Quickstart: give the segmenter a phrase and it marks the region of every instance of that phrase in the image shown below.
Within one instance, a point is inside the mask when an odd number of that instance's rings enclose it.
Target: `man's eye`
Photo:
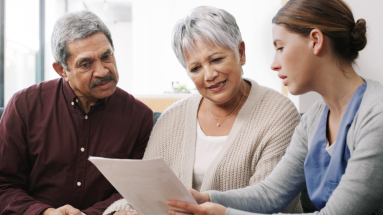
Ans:
[[[109,54],[104,56],[103,55],[102,60],[109,60],[111,56],[111,54]]]
[[[84,63],[80,65],[82,66],[80,67],[87,68],[91,66],[91,63]]]

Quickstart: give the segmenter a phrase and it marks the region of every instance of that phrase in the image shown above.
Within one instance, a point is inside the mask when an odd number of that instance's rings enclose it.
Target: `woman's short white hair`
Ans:
[[[175,54],[182,66],[186,69],[186,55],[187,53],[191,54],[198,50],[193,41],[198,41],[206,45],[210,42],[217,46],[229,47],[235,54],[237,58],[239,57],[238,46],[242,38],[239,28],[233,15],[224,10],[208,6],[200,6],[192,10],[191,14],[184,19],[178,21],[173,30],[172,39],[172,47]]]

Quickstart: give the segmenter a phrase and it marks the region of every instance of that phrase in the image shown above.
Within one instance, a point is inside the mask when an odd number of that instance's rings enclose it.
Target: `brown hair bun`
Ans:
[[[343,0],[289,0],[278,12],[274,17],[272,21],[273,23],[282,25],[292,32],[299,34],[305,37],[308,36],[313,29],[318,29],[330,38],[332,49],[333,51],[339,58],[341,60],[353,63],[358,56],[359,51],[363,49],[367,44],[366,29],[366,21],[363,19],[359,19],[355,24],[355,20],[351,10]]]
[[[365,48],[366,44],[367,44],[366,29],[366,21],[363,19],[359,19],[355,24],[353,30],[352,28],[351,37],[351,46],[353,50],[359,51]]]

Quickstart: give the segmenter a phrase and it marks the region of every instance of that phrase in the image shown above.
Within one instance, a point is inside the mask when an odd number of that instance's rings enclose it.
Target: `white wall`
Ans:
[[[359,75],[365,78],[372,79],[378,81],[383,85],[383,69],[381,68],[381,64],[383,61],[383,56],[382,52],[383,48],[383,44],[381,40],[383,33],[383,27],[382,23],[383,19],[383,15],[381,11],[383,8],[383,1],[379,0],[344,0],[351,8],[353,12],[355,20],[363,17],[366,21],[367,26],[368,42],[366,48],[361,51],[359,57],[356,61],[357,65],[355,69]],[[320,99],[320,95],[312,92],[299,96],[299,112],[306,112],[311,105],[317,100]]]
[[[270,66],[274,53],[272,42],[271,27],[271,19],[281,6],[281,0],[239,0],[233,1],[211,0],[196,0],[192,1],[176,0],[133,0],[132,4],[133,62],[133,68],[132,73],[133,84],[131,93],[136,94],[161,94],[167,91],[171,91],[171,81],[178,81],[182,84],[186,84],[189,89],[195,88],[185,70],[180,64],[172,51],[170,43],[172,30],[177,21],[185,17],[189,14],[192,9],[198,6],[204,5],[217,7],[226,10],[234,16],[241,31],[243,40],[245,41],[246,49],[247,61],[244,67],[244,77],[248,77],[254,79],[259,83],[281,92],[281,81],[277,76],[276,72],[271,71]]]

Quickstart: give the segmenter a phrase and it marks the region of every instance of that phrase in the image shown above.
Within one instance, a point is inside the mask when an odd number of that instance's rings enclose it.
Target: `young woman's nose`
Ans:
[[[271,69],[275,71],[279,71],[281,68],[281,66],[278,59],[277,60],[277,56],[275,54],[274,59],[270,67],[271,67]]]

